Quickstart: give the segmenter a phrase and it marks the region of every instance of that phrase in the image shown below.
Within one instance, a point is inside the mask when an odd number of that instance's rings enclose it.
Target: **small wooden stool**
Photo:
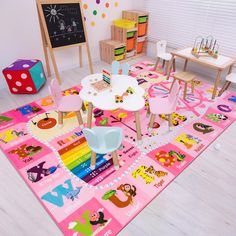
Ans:
[[[183,98],[185,99],[186,98],[187,90],[188,83],[191,83],[192,93],[194,93],[194,80],[196,76],[196,75],[193,74],[188,72],[182,71],[183,72],[178,72],[173,75],[174,79],[171,86],[170,91],[171,91],[174,84],[176,80],[178,80],[185,83],[184,90],[184,94]]]

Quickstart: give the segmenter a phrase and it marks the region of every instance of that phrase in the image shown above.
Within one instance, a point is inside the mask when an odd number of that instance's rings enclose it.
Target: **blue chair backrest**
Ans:
[[[84,128],[83,131],[83,133],[88,143],[88,145],[91,149],[95,148],[95,149],[99,148],[99,140],[96,133],[93,129]]]
[[[118,149],[121,144],[122,140],[122,129],[118,127],[108,127],[111,129],[107,130],[107,131],[104,135],[104,139],[106,147],[106,148],[110,149],[114,149],[114,150]]]
[[[129,64],[128,63],[124,63],[123,65],[122,63],[122,74],[124,75],[128,75],[129,73]]]
[[[111,66],[112,68],[112,74],[119,74],[120,63],[117,61],[113,61]]]

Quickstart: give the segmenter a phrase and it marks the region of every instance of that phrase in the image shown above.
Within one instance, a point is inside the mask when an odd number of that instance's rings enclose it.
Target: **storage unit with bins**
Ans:
[[[147,39],[148,13],[139,11],[122,11],[122,19],[117,20],[113,21],[113,25],[111,27],[111,40],[106,40],[100,41],[100,48],[101,60],[110,63],[114,60],[122,60],[131,59],[138,56],[142,56],[146,53]],[[115,50],[120,48],[124,49],[124,55],[120,53],[118,57]]]

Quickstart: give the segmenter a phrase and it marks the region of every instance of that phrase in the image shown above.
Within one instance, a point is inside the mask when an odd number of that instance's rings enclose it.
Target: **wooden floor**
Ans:
[[[144,236],[148,235],[153,236],[157,235],[166,236],[180,236],[184,235],[195,236],[236,236],[236,122],[231,127],[226,130],[217,140],[222,146],[219,151],[214,149],[214,143],[210,146],[156,198],[126,227],[120,232],[119,236]],[[61,236],[62,234],[31,191],[29,189],[2,152],[0,154],[0,236]],[[9,93],[7,89],[0,91],[0,112],[15,108],[48,95],[47,86],[45,86],[39,94],[33,95],[13,95]],[[88,73],[88,67],[81,69],[80,68],[61,73],[63,84],[63,88],[68,88],[74,85],[79,84],[81,79]],[[95,72],[99,72],[104,68],[109,68],[109,65],[99,62],[94,65]]]

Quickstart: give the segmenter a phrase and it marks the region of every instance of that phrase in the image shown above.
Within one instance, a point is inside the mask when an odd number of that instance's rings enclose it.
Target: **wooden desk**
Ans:
[[[180,50],[172,52],[171,51],[172,57],[172,58],[168,71],[167,78],[169,78],[172,65],[174,58],[181,58],[185,60],[184,69],[182,70],[186,71],[187,65],[189,61],[208,67],[217,71],[217,75],[215,81],[214,87],[212,95],[213,100],[216,96],[217,91],[218,87],[221,77],[222,72],[226,69],[229,68],[228,73],[231,73],[235,59],[221,55],[219,55],[217,59],[210,57],[203,57],[197,58],[191,54],[191,52],[192,48],[187,48]]]

